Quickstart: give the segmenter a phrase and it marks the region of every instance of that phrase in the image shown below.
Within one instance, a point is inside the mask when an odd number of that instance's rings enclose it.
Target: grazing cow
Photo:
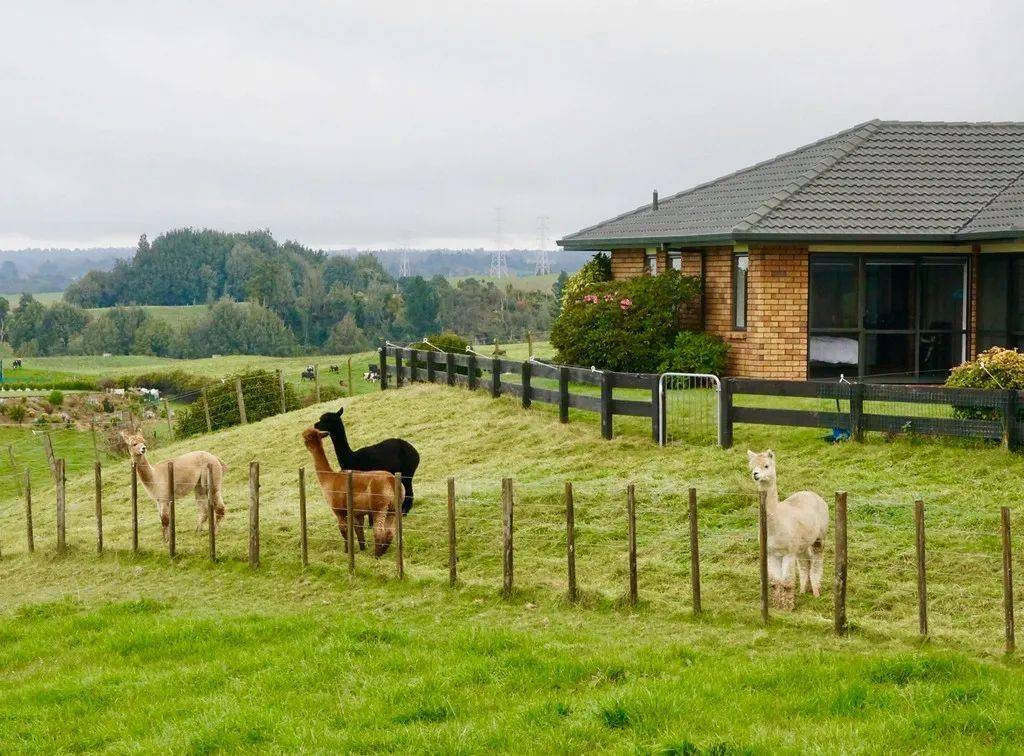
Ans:
[[[340,366],[335,364],[333,364],[329,366],[329,372],[334,373],[339,373],[340,371]]]
[[[375,364],[371,364],[363,375],[364,380],[370,382],[375,382],[380,380],[379,366]]]
[[[310,381],[315,380],[316,375],[316,371],[315,366],[311,365],[307,365],[303,371],[301,375],[301,380],[306,380]]]
[[[19,359],[14,359],[12,363],[12,369],[22,368],[23,364],[22,359],[18,358]]]

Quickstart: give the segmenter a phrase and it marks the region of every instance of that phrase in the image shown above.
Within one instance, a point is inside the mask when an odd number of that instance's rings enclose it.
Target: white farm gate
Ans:
[[[661,375],[659,382],[659,443],[663,446],[669,442],[682,440],[698,443],[720,443],[720,403],[721,382],[717,376],[710,374],[668,372]]]

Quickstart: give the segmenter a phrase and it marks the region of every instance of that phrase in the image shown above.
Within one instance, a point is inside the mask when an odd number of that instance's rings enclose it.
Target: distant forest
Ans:
[[[146,353],[164,356],[204,356],[214,353],[292,354],[313,351],[341,353],[364,350],[384,339],[405,343],[450,330],[475,343],[523,339],[527,331],[547,332],[557,308],[556,293],[565,276],[549,291],[522,291],[469,277],[453,285],[442,275],[395,278],[374,254],[330,254],[289,241],[280,243],[267,231],[234,233],[186,228],[165,232],[152,241],[142,235],[132,257],[115,261],[109,270],[91,270],[64,290],[64,301],[47,306],[24,294],[17,303],[0,300],[0,310],[10,343],[22,354],[92,353]],[[195,326],[171,326],[138,306],[207,304],[211,307]],[[95,316],[85,311],[90,308],[112,308]]]
[[[33,293],[61,291],[73,282],[92,270],[108,271],[113,268],[117,260],[131,257],[134,250],[130,248],[92,248],[88,249],[28,249],[4,251],[0,252],[0,292],[16,293],[27,292]]]

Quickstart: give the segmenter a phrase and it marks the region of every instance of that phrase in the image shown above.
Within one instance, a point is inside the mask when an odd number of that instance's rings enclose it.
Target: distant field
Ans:
[[[64,292],[44,292],[40,293],[33,293],[32,296],[37,300],[45,304],[50,304],[61,299]],[[22,294],[20,293],[6,293],[0,294],[0,297],[6,298],[10,303],[12,307],[16,305]]]
[[[492,276],[459,276],[449,277],[449,281],[454,285],[463,280],[470,278],[493,283],[497,286],[502,287],[511,284],[514,288],[525,291],[550,291],[557,278],[557,273],[548,275],[511,276],[498,279]]]
[[[156,318],[166,321],[172,325],[190,325],[200,320],[207,310],[207,305],[162,306],[144,306],[141,308]],[[90,308],[86,310],[94,317],[98,316],[112,308]]]

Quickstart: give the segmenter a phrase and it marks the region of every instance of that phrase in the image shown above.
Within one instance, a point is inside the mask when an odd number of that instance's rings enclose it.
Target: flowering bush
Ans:
[[[560,306],[578,299],[595,284],[611,280],[611,263],[610,256],[606,253],[597,252],[593,258],[567,279],[562,289]]]
[[[644,276],[627,280],[594,283],[572,296],[567,293],[563,300],[563,308],[552,328],[551,343],[556,349],[559,362],[619,371],[638,372],[656,371],[663,359],[665,350],[671,347],[679,330],[679,313],[684,306],[696,300],[699,294],[699,280],[671,270],[656,276]]]

